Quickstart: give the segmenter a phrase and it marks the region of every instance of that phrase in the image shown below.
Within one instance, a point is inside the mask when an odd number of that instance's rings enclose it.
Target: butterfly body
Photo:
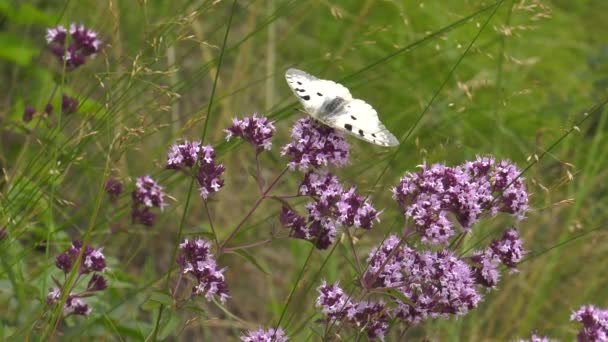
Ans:
[[[303,71],[291,68],[286,71],[286,81],[303,106],[306,112],[314,118],[333,128],[346,132],[360,139],[382,146],[395,146],[400,143],[396,138],[380,121],[377,113],[372,106],[362,100],[353,98],[349,90],[341,84],[332,81],[319,79]]]

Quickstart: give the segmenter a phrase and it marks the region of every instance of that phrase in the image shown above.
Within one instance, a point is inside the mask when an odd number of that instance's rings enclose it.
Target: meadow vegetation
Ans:
[[[572,314],[586,304],[608,309],[606,266],[608,261],[607,211],[608,125],[604,108],[608,98],[607,2],[599,0],[397,1],[302,1],[296,0],[0,1],[1,82],[0,151],[0,340],[76,340],[84,337],[102,340],[255,340],[261,328],[276,341],[367,340],[385,335],[385,340],[475,341],[528,339],[534,334],[561,340],[575,340],[589,311]],[[354,96],[371,103],[401,144],[396,148],[377,147],[309,121],[283,78],[291,66],[346,85]],[[453,268],[459,292],[429,296],[442,305],[422,310],[423,300],[412,294],[430,284],[448,289],[440,271]],[[430,192],[450,205],[450,210],[428,210],[423,224],[413,205],[423,206]],[[608,312],[597,313],[605,326],[592,331],[608,332]],[[454,181],[460,190],[443,190],[439,185]],[[410,263],[406,260],[433,260],[433,267]],[[302,141],[325,141],[321,147],[302,145]],[[412,310],[391,311],[395,303]],[[405,271],[406,279],[390,277]]]

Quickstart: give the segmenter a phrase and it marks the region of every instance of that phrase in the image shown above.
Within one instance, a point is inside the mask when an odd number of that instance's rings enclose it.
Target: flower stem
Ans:
[[[286,166],[281,172],[261,195],[250,210],[246,215],[233,230],[228,237],[220,246],[218,249],[218,258],[220,254],[221,255],[229,241],[233,239],[240,230],[245,222],[247,221],[259,206],[267,197],[268,194],[271,190],[273,188],[286,172],[288,169]]]

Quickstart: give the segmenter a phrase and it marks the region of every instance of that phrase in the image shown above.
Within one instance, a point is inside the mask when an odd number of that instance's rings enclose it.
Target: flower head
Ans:
[[[453,216],[460,225],[464,231],[468,231],[481,217],[485,211],[489,215],[494,215],[499,211],[511,214],[521,219],[527,209],[527,203],[528,197],[525,186],[517,168],[507,161],[502,161],[497,165],[494,159],[478,157],[477,160],[455,167],[449,167],[439,164],[429,166],[422,166],[422,171],[415,173],[407,173],[393,190],[393,196],[404,211],[405,216],[412,219],[416,229],[421,235],[423,241],[438,244],[445,244],[456,232],[454,224],[448,217]]]
[[[292,141],[282,148],[281,154],[287,156],[290,160],[288,165],[292,171],[297,168],[302,171],[306,171],[310,168],[318,168],[324,165],[332,164],[340,167],[345,165],[348,161],[349,155],[349,146],[342,134],[329,127],[319,123],[311,118],[305,118],[297,121],[293,128],[291,133]]]
[[[211,193],[218,192],[220,188],[224,186],[224,181],[221,177],[225,169],[223,164],[218,164],[215,159],[215,152],[212,146],[205,146],[201,148],[199,166],[196,176],[199,185],[199,189],[201,197],[206,200]]]
[[[535,334],[532,334],[530,338],[531,339],[525,340],[526,339],[521,339],[517,342],[550,342],[550,340],[548,337],[544,336],[539,336]]]
[[[203,239],[190,240],[186,239],[180,246],[181,253],[178,256],[176,261],[184,274],[190,274],[196,279],[197,283],[193,288],[193,295],[202,295],[209,301],[216,295],[223,304],[229,296],[228,293],[228,288],[223,274],[226,269],[218,269],[216,262],[211,253],[211,244]]]
[[[284,208],[281,217],[281,222],[284,227],[291,229],[290,236],[296,238],[303,239],[313,242],[318,249],[325,249],[334,243],[337,235],[338,229],[342,227],[353,227],[370,229],[374,221],[378,221],[379,212],[374,208],[368,200],[356,193],[354,187],[345,192],[337,177],[328,172],[319,172],[309,171],[305,175],[303,180],[299,187],[299,194],[312,197],[312,201],[306,204],[308,215],[307,220],[300,216],[293,210]]]
[[[136,179],[136,189],[132,193],[133,202],[142,205],[149,208],[156,207],[162,208],[166,205],[164,201],[164,195],[163,188],[157,183],[149,176],[143,176]]]
[[[33,107],[28,105],[28,106],[25,107],[22,120],[26,123],[30,122],[33,118],[33,117],[36,112],[36,111]]]
[[[233,137],[240,137],[257,148],[258,152],[263,149],[270,150],[272,145],[271,140],[275,130],[274,124],[265,117],[257,117],[255,113],[252,117],[246,117],[240,120],[234,117],[232,126],[224,131],[227,133],[226,140],[229,140]]]
[[[72,314],[76,315],[87,316],[91,313],[92,309],[79,297],[74,294],[75,293],[70,293],[67,298],[62,313],[66,316]],[[57,303],[61,297],[61,289],[57,288],[52,288],[47,295],[47,305],[53,305]]]
[[[48,103],[45,105],[44,112],[45,113],[49,116],[53,114],[54,107],[53,106],[51,103]]]
[[[508,229],[503,235],[501,239],[492,242],[489,248],[492,254],[506,266],[513,269],[522,260],[525,253],[523,246],[523,241],[519,237],[519,232],[515,229]]]
[[[62,102],[61,107],[63,115],[64,114],[71,114],[75,112],[78,108],[79,103],[77,99],[76,98],[72,98],[68,96],[64,93],[62,96]]]
[[[477,306],[482,297],[477,293],[475,279],[470,267],[463,261],[448,251],[435,252],[431,251],[418,252],[405,245],[400,244],[400,240],[395,236],[389,236],[381,246],[375,249],[370,253],[368,270],[364,276],[365,286],[369,288],[395,288],[410,300],[406,303],[397,300],[396,316],[412,324],[416,324],[430,317],[446,317],[450,315],[462,315]]]
[[[97,34],[81,25],[71,24],[69,31],[69,43],[66,38],[68,37],[66,29],[62,26],[47,29],[46,39],[50,50],[61,62],[65,64],[68,70],[72,70],[85,63],[87,58],[92,57],[101,50],[101,41],[97,38]]]
[[[583,306],[577,311],[573,312],[570,318],[573,321],[581,322],[583,326],[578,335],[578,341],[582,342],[593,341],[608,341],[608,310],[601,309],[591,305],[587,306]]]
[[[80,274],[87,274],[93,272],[101,272],[105,270],[106,266],[105,257],[102,252],[102,249],[96,249],[89,245],[87,245],[83,254],[79,271]],[[56,258],[56,267],[63,270],[65,274],[69,273],[77,259],[81,251],[82,246],[82,242],[76,239],[67,250]]]
[[[166,168],[171,169],[179,169],[183,167],[191,168],[196,164],[199,158],[199,154],[201,150],[201,143],[198,141],[185,141],[180,144],[176,144],[172,145],[167,157]]]
[[[336,324],[345,323],[364,330],[370,339],[383,339],[389,326],[389,318],[388,311],[384,303],[380,302],[368,302],[370,301],[355,302],[341,289],[337,283],[329,286],[325,281],[318,288],[319,295],[316,301],[316,306],[321,308],[322,313],[326,316],[328,321]]]
[[[121,182],[113,178],[109,178],[106,182],[104,188],[106,192],[109,196],[111,201],[115,202],[120,194],[122,194],[123,190],[123,186]]]
[[[246,333],[241,335],[240,339],[244,342],[285,342],[289,339],[285,335],[283,330],[279,327],[275,332],[275,329],[271,328],[267,330],[260,329],[253,331],[249,331]]]
[[[153,226],[157,215],[150,210],[156,206],[162,210],[165,205],[164,199],[165,195],[161,186],[156,183],[150,176],[144,176],[138,178],[136,181],[136,188],[132,192],[132,209],[131,214],[133,223],[140,223],[146,226]]]

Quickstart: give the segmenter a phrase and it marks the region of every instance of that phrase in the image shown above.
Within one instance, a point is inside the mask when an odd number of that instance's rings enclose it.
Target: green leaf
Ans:
[[[173,306],[173,301],[172,297],[165,293],[158,291],[154,291],[151,295],[141,306],[142,310],[150,311],[163,305],[169,307]]]
[[[257,261],[254,256],[243,250],[235,250],[237,251],[233,251],[230,253],[234,253],[242,257],[253,264],[256,268],[265,274],[270,274],[268,270]]]
[[[173,333],[178,332],[178,326],[181,322],[180,317],[174,313],[169,311],[163,319],[163,323],[161,323],[161,328],[158,336],[161,340],[165,339]]]
[[[40,10],[33,5],[28,3],[23,3],[14,13],[14,15],[11,19],[17,23],[27,25],[36,24],[46,26],[50,26],[54,24],[54,19],[49,15]]]
[[[30,64],[34,56],[38,53],[39,49],[34,47],[26,40],[22,36],[18,36],[8,32],[0,32],[0,46],[3,46],[0,50],[0,58],[11,62],[21,66],[26,66]]]

